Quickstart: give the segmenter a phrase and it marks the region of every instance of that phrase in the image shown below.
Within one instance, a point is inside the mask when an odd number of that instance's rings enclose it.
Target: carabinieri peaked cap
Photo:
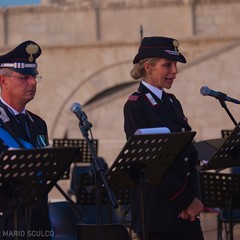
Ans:
[[[186,59],[185,58],[179,51],[178,46],[179,48],[179,43],[176,39],[165,37],[158,36],[154,36],[152,37],[144,37],[139,47],[138,52],[133,61],[133,64],[138,63],[141,59],[148,58],[163,58],[184,63],[186,63]]]
[[[37,67],[36,59],[40,56],[42,52],[40,46],[36,43],[34,41],[28,40],[18,45],[16,48],[9,52],[5,54],[0,56],[0,68],[8,68],[16,72],[26,75],[34,75],[34,76],[38,74]]]

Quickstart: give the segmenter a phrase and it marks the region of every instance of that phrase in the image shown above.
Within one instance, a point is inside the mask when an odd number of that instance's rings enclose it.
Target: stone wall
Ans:
[[[125,142],[122,108],[127,98],[137,87],[137,83],[126,88],[120,88],[120,85],[134,82],[129,75],[132,65],[132,60],[137,51],[141,36],[140,26],[143,26],[143,36],[158,35],[171,36],[177,38],[180,42],[180,48],[188,60],[186,65],[179,64],[179,73],[171,91],[180,99],[193,130],[197,131],[196,141],[220,137],[220,129],[230,129],[234,127],[227,114],[216,99],[201,96],[199,92],[201,86],[205,85],[239,99],[239,92],[240,32],[239,28],[240,16],[240,3],[236,1],[168,1],[169,4],[160,6],[152,1],[131,1],[134,5],[128,5],[130,1],[112,1],[101,8],[96,8],[87,1],[81,1],[77,4],[66,4],[58,5],[56,1],[50,4],[46,2],[39,6],[19,7],[4,8],[0,9],[0,54],[9,50],[24,40],[31,39],[39,43],[42,47],[43,52],[39,60],[39,71],[44,77],[43,82],[39,84],[36,99],[29,104],[30,109],[43,117],[48,122],[50,139],[61,138],[67,134],[69,138],[82,138],[77,119],[69,110],[72,102],[79,102],[83,107],[93,125],[92,131],[95,138],[99,139],[100,143],[99,154],[110,163],[114,160]],[[239,116],[238,106],[231,103],[227,103],[231,112],[238,122]],[[103,92],[103,97],[85,107],[86,103]],[[125,4],[116,4],[121,2]]]
[[[82,6],[87,5],[92,6],[98,4],[96,5],[103,6],[128,6],[133,5],[137,6],[150,5],[160,5],[173,4],[175,5],[185,3],[193,4],[191,3],[202,4],[216,4],[221,3],[225,4],[234,2],[238,2],[238,0],[160,0],[162,1],[156,0],[43,0],[41,1],[42,5],[62,5],[77,4],[81,4]]]

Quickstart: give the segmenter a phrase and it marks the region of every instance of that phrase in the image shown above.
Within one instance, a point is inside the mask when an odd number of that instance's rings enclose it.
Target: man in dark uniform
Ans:
[[[145,37],[142,41],[137,54],[133,61],[134,66],[131,72],[133,78],[142,80],[137,92],[134,92],[128,99],[124,107],[124,127],[127,139],[139,129],[148,128],[167,128],[172,132],[182,132],[191,130],[180,103],[174,95],[165,92],[164,89],[170,89],[176,77],[178,71],[177,66],[177,62],[186,63],[186,58],[178,51],[179,43],[176,39],[156,36],[157,37]],[[174,161],[164,176],[160,184],[156,186],[148,186],[146,195],[148,236],[148,240],[174,240],[178,239],[191,240],[203,240],[203,236],[198,215],[203,211],[204,207],[198,197],[199,191],[197,172],[195,167],[197,163],[197,153],[191,142],[178,157]],[[141,239],[144,239],[143,232],[141,204],[140,197],[140,192],[137,188],[132,191],[131,205],[132,223],[132,227],[135,232],[139,233]]]
[[[1,150],[7,149],[11,147],[18,148],[38,148],[48,146],[48,137],[47,126],[44,120],[35,114],[26,109],[26,104],[35,98],[37,83],[41,80],[41,76],[38,75],[36,59],[41,55],[41,47],[36,43],[32,41],[25,41],[9,52],[4,55],[0,56],[0,84],[1,88],[0,107],[0,125],[1,135],[0,140]],[[51,239],[52,234],[50,225],[48,208],[47,197],[37,206],[26,208],[20,208],[17,215],[18,228],[16,230],[16,221],[14,221],[14,209],[0,209],[0,239]]]

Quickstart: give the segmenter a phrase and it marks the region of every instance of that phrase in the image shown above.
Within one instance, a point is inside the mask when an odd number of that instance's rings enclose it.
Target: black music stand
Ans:
[[[207,170],[219,170],[227,168],[240,166],[240,123],[238,123],[232,132],[225,140],[218,150],[214,155],[210,161],[206,164],[202,166],[198,169],[202,171]]]
[[[240,205],[235,205],[233,198],[236,198],[232,190],[237,191],[238,187],[234,184],[240,184],[239,179],[237,183],[232,179],[239,177],[233,174],[229,174],[225,175],[226,174],[210,173],[204,173],[204,171],[210,170],[214,170],[218,172],[224,169],[234,167],[240,166],[240,123],[238,123],[229,136],[225,140],[218,150],[207,164],[200,166],[199,171],[200,169],[200,180],[209,179],[208,176],[210,176],[211,180],[211,184],[216,185],[220,183],[219,187],[223,190],[216,193],[222,195],[217,198],[222,198],[225,203],[217,201],[218,202],[214,202],[217,199],[212,199],[213,202],[205,203],[206,202],[202,201],[208,206],[208,204],[215,207],[221,207],[230,209],[230,236],[232,240],[233,238],[232,213],[232,208],[240,208]],[[201,189],[203,197],[210,192],[205,189]],[[202,188],[207,187],[205,183],[201,183]],[[222,179],[226,180],[224,183]],[[232,186],[236,187],[235,190]],[[216,194],[215,198],[218,196]],[[208,199],[203,199],[206,201]]]
[[[70,148],[52,148],[30,149],[21,149],[11,150],[1,153],[0,158],[0,209],[15,209],[15,215],[17,215],[17,209],[20,207],[31,207],[37,205],[50,191],[66,170],[79,154],[80,149],[76,147]],[[16,229],[18,229],[18,222],[16,222]]]
[[[53,147],[80,147],[80,151],[79,156],[74,162],[75,163],[92,163],[92,159],[93,159],[92,155],[86,140],[84,139],[53,139]],[[96,152],[98,149],[98,139],[94,139],[94,145],[96,149]]]
[[[125,209],[120,208],[124,206],[125,205],[129,205],[130,199],[130,194],[129,189],[121,189],[116,191],[115,194],[117,200],[119,205],[119,209],[112,209],[112,207],[105,189],[101,189],[101,203],[105,210],[103,215],[105,223],[122,222],[126,219],[122,216],[127,214],[127,208]],[[85,172],[81,173],[79,186],[77,196],[77,201],[76,203],[81,206],[82,206],[83,212],[86,210],[90,209],[90,214],[87,214],[88,218],[92,216],[90,215],[95,215],[91,217],[97,217],[95,211],[91,211],[91,206],[96,206],[96,188],[94,176],[89,173]],[[86,222],[90,222],[91,223],[95,222],[93,219],[89,218],[90,219],[85,219]]]
[[[62,139],[56,138],[57,139],[53,139],[53,147],[80,147],[80,150],[79,155],[73,163],[74,163],[74,167],[78,167],[76,166],[78,163],[85,164],[90,164],[92,161],[92,157],[91,152],[85,139],[70,139],[66,138]],[[65,172],[61,178],[61,179],[65,180],[70,178],[70,166]],[[98,146],[98,140],[96,139],[93,140],[97,152]],[[71,192],[72,188],[70,191],[69,189],[69,194],[73,195],[76,192]]]
[[[183,132],[181,133],[162,134],[136,135],[131,136],[106,174],[109,184],[113,190],[135,187],[139,187],[141,192],[142,219],[143,223],[143,235],[145,240],[148,238],[148,233],[146,209],[146,185],[156,185],[160,183],[162,178],[174,160],[180,153],[192,140],[196,133],[197,132]]]
[[[233,209],[240,209],[240,175],[234,174],[226,174],[206,172],[200,172],[201,194],[201,199],[206,206],[213,207],[224,208],[229,210],[230,237],[231,240],[233,239]]]
[[[95,183],[94,177],[89,173],[82,173],[80,177],[80,183],[78,191],[78,194],[77,203],[81,205],[89,205],[96,204],[96,200]],[[126,188],[122,189],[118,189],[115,193],[119,204],[128,204],[130,200],[129,192],[129,188]],[[102,199],[104,204],[108,204],[109,202],[109,200],[106,191],[103,191],[106,189],[101,189],[103,194],[103,198]]]

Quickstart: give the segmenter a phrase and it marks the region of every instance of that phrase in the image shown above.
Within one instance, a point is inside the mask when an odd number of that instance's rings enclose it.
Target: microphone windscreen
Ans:
[[[202,86],[200,90],[200,93],[204,96],[209,95],[210,91],[210,89],[206,86]]]
[[[76,113],[76,111],[81,109],[81,105],[80,104],[76,102],[77,103],[73,103],[70,108],[70,111],[74,113]]]

